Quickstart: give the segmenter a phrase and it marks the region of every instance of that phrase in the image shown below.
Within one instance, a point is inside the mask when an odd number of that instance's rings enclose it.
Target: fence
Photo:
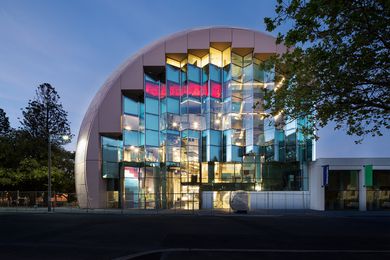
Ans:
[[[48,207],[48,200],[47,191],[0,191],[0,207],[13,207],[20,208],[18,207],[29,208],[37,208]],[[52,192],[51,203],[52,207],[78,207],[77,201],[77,197],[75,193],[66,193]]]
[[[124,195],[121,209],[119,206],[119,201],[118,196],[107,196],[106,206],[100,209],[83,208],[79,208],[76,194],[72,193],[67,193],[53,192],[51,200],[53,211],[69,211],[98,212],[149,214],[202,214],[235,213],[230,206],[230,202],[234,193],[229,191],[205,191],[200,194],[198,193],[128,193]],[[309,199],[310,195],[307,191],[301,192],[273,192],[264,191],[260,192],[248,192],[248,202],[249,213],[261,212],[263,214],[277,211],[288,212],[293,212],[290,210],[307,210],[309,207]],[[20,209],[39,210],[44,210],[48,206],[47,191],[0,191],[0,207],[4,210],[16,210]]]

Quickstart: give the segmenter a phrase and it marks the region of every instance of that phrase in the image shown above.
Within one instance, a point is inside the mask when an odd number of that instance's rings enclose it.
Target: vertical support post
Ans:
[[[51,138],[49,130],[48,132],[48,196],[48,212],[50,212],[52,211],[51,202]]]
[[[366,194],[365,175],[365,167],[363,166],[362,165],[361,169],[358,174],[359,178],[359,189],[358,193],[359,201],[359,211],[366,211]]]

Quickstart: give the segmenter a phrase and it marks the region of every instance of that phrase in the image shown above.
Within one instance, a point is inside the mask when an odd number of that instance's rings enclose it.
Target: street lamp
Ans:
[[[49,132],[48,137],[48,212],[50,212],[52,211],[51,200],[51,135]],[[67,135],[62,135],[61,138],[65,141],[67,141],[71,138]]]

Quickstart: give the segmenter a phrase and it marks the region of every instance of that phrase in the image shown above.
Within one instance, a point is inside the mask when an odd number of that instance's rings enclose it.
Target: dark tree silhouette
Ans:
[[[62,136],[66,135],[71,137],[70,124],[67,118],[67,113],[60,102],[60,98],[54,87],[47,83],[43,83],[36,89],[36,96],[34,100],[30,100],[27,107],[23,111],[23,118],[21,122],[23,130],[27,131],[32,137],[40,139],[47,139],[50,133],[50,137],[52,144],[63,144],[70,141],[70,137],[68,140],[63,140]]]
[[[0,136],[6,135],[6,134],[10,132],[11,128],[10,126],[9,119],[6,115],[6,114],[4,110],[0,108]]]

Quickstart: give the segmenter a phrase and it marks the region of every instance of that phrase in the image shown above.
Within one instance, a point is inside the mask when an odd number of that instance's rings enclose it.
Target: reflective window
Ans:
[[[147,98],[146,96],[145,101],[146,113],[157,114],[159,113],[158,101],[157,99]]]
[[[177,68],[170,65],[167,65],[166,68],[166,74],[167,80],[177,83],[181,82],[180,81],[180,69]]]
[[[158,130],[159,128],[159,117],[157,115],[147,114],[146,115],[146,128],[149,129],[154,130]]]
[[[138,131],[139,129],[139,120],[138,116],[123,115],[122,120],[122,127],[127,130],[131,130]]]
[[[131,131],[125,130],[123,131],[124,145],[127,146],[138,146],[140,145],[139,140],[140,142],[139,132],[135,131]]]
[[[145,141],[146,145],[154,146],[158,146],[159,144],[159,140],[158,135],[159,137],[159,132],[157,131],[150,130],[146,130],[145,135]]]
[[[125,114],[136,115],[138,115],[139,112],[138,107],[139,107],[138,102],[135,101],[127,97],[123,96],[123,110]]]

